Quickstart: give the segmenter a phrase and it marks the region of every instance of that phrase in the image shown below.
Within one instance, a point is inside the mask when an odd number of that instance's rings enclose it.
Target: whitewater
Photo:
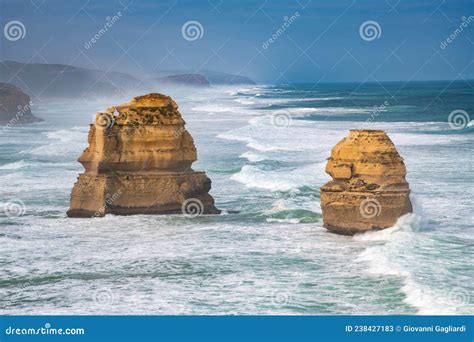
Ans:
[[[447,121],[448,113],[457,108],[474,113],[473,97],[459,86],[444,92],[440,102],[429,103],[446,85],[430,86],[428,92],[421,82],[401,90],[392,85],[354,89],[347,85],[253,86],[171,91],[195,141],[199,158],[192,168],[205,171],[212,181],[211,193],[223,214],[190,219],[177,215],[153,216],[112,216],[90,219],[70,219],[66,217],[71,189],[82,167],[76,160],[87,145],[88,126],[95,112],[130,99],[94,99],[68,102],[51,100],[33,104],[32,111],[45,122],[0,130],[0,314],[391,314],[474,314],[473,224],[472,205],[474,182],[474,128],[468,125],[463,130],[453,130]],[[330,179],[324,170],[331,148],[353,128],[384,129],[405,159],[415,212],[401,218],[394,227],[351,237],[332,234],[323,228],[318,188]],[[5,206],[15,203],[22,212],[19,216],[5,215]],[[373,109],[387,102],[382,111]]]

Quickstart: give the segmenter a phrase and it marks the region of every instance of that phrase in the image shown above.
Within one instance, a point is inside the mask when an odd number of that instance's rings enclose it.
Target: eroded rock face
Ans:
[[[0,83],[0,125],[5,125],[12,126],[16,124],[20,124],[37,122],[42,120],[32,115],[30,104],[30,97],[19,88],[9,83]]]
[[[78,159],[86,169],[79,177],[72,190],[70,210],[66,213],[70,217],[82,217],[103,216],[108,213],[125,215],[136,214],[152,214],[181,213],[192,216],[199,214],[215,214],[220,212],[215,208],[213,199],[208,193],[211,187],[211,182],[204,173],[192,170],[191,165],[197,159],[196,150],[192,137],[184,127],[185,123],[175,102],[169,96],[154,93],[134,98],[131,102],[107,109],[105,112],[97,113],[95,123],[91,124],[88,139],[89,146]]]
[[[333,179],[324,185],[320,192],[324,226],[328,229],[337,233],[350,235],[368,230],[388,228],[394,225],[399,217],[412,211],[412,207],[409,197],[409,186],[405,178],[406,174],[406,169],[402,158],[397,151],[393,143],[384,131],[374,130],[351,130],[348,137],[340,141],[332,150],[331,155],[327,162],[326,171]]]

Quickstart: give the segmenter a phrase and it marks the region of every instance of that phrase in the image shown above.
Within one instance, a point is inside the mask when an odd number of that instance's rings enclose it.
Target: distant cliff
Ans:
[[[128,74],[117,72],[107,72],[60,64],[51,64],[33,63],[29,64],[12,61],[4,61],[0,63],[0,82],[6,82],[10,80],[15,85],[28,88],[35,96],[42,97],[81,97],[79,96],[97,97],[115,95],[126,95],[130,90],[135,88],[140,85],[146,87],[140,80]]]
[[[9,83],[0,83],[0,125],[7,125],[12,126],[16,124],[21,124],[42,121],[42,120],[32,115],[30,104],[30,97],[19,88]]]
[[[156,79],[160,84],[171,85],[189,86],[200,87],[209,87],[210,84],[206,77],[200,74],[180,74],[178,75],[172,75],[164,77],[158,78]]]
[[[255,85],[256,83],[248,77],[244,76],[227,73],[208,70],[203,70],[198,73],[194,73],[189,71],[181,70],[169,70],[165,72],[161,72],[162,76],[157,79],[158,80],[166,81],[169,78],[173,79],[176,78],[185,78],[181,81],[186,81],[193,80],[193,78],[201,80],[206,80],[211,86],[214,85]],[[195,83],[192,85],[200,85]]]
[[[205,76],[211,84],[220,85],[236,85],[240,84],[247,85],[255,85],[255,82],[249,78],[245,76],[237,75],[221,72],[211,71],[208,70],[203,72]]]
[[[184,72],[164,73],[161,77],[145,80],[140,79],[126,73],[110,71],[104,71],[61,64],[33,63],[22,63],[14,61],[1,61],[0,66],[0,82],[8,82],[28,90],[33,98],[78,98],[82,97],[93,98],[98,98],[114,96],[129,97],[131,93],[156,91],[157,86],[166,85],[173,85],[199,87],[208,87],[214,85],[255,85],[254,81],[244,76],[220,72],[205,70],[200,73]]]

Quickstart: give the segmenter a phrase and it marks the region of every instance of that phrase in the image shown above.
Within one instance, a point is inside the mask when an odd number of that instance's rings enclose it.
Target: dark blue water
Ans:
[[[301,106],[301,102],[290,102],[293,97],[304,98],[320,97],[329,99],[323,102],[319,100],[304,102],[305,107],[347,107],[364,109],[362,113],[349,113],[342,115],[334,115],[329,118],[324,113],[309,115],[302,119],[309,120],[354,121],[365,121],[367,117],[366,110],[373,110],[385,104],[388,110],[380,111],[376,121],[387,122],[398,122],[402,121],[421,122],[446,122],[450,112],[460,109],[470,113],[474,113],[474,81],[452,81],[447,82],[416,82],[404,83],[400,82],[359,84],[355,83],[335,84],[318,84],[284,85],[276,87],[270,87],[277,93],[268,93],[259,97],[270,99],[275,96],[290,100],[284,104],[276,104],[262,108],[268,110],[292,108],[297,108]]]

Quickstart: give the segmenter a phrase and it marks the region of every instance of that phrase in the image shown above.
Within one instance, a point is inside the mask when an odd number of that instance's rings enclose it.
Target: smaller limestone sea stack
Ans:
[[[211,188],[211,182],[204,172],[192,171],[191,164],[198,159],[192,137],[184,127],[185,123],[175,102],[169,96],[154,93],[136,97],[132,101],[96,114],[96,122],[90,125],[88,140],[89,146],[78,159],[87,170],[80,175],[72,190],[70,208],[66,214],[70,217],[82,217],[103,216],[108,213],[121,215],[182,213],[191,216],[202,214],[216,214],[220,212],[214,205],[214,200],[208,193]]]
[[[340,141],[332,150],[331,155],[327,162],[326,171],[333,179],[324,185],[320,192],[324,226],[331,231],[341,234],[349,235],[374,229],[381,229],[393,226],[399,217],[412,211],[412,207],[409,197],[409,186],[405,178],[406,174],[406,169],[403,159],[397,151],[393,143],[384,131],[378,130],[351,130],[348,137]]]

